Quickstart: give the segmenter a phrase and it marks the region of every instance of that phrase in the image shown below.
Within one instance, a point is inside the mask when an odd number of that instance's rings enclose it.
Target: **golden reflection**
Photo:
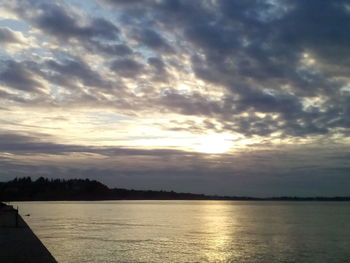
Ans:
[[[236,225],[236,218],[233,212],[229,209],[232,207],[225,202],[217,201],[209,201],[206,205],[200,207],[204,210],[202,214],[205,215],[201,219],[201,225],[202,231],[207,233],[204,255],[208,262],[227,262],[232,256],[233,251],[231,251],[232,244],[236,235],[231,231],[236,228],[232,227],[232,225]]]

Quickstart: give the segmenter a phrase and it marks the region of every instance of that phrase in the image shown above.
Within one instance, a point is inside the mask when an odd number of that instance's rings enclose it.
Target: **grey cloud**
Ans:
[[[48,142],[44,142],[37,138],[32,136],[17,134],[0,133],[0,152],[6,152],[26,154],[38,154],[42,153],[51,154],[61,154],[65,152],[81,152],[84,147],[78,146],[65,145]]]
[[[6,100],[11,102],[24,103],[28,103],[28,100],[24,99],[23,97],[19,96],[16,94],[12,94],[7,92],[3,90],[0,90],[0,97],[2,101],[6,101]],[[1,110],[4,110],[5,108],[0,107]]]
[[[152,80],[158,82],[168,82],[170,78],[169,74],[167,70],[167,66],[163,61],[162,59],[155,57],[149,57],[147,61],[148,63],[151,67],[153,72],[153,76]]]
[[[147,1],[143,0],[101,0],[107,3],[113,4],[116,5],[131,5],[144,3],[149,1],[145,0]]]
[[[119,75],[126,78],[132,78],[142,73],[143,69],[143,65],[140,63],[132,59],[118,59],[120,60],[116,60],[111,63],[111,69]]]
[[[176,131],[182,131],[189,132],[195,134],[203,134],[209,132],[207,131],[221,132],[222,130],[223,129],[217,127],[217,124],[207,119],[199,123],[191,120],[187,121],[182,121],[172,120],[165,124],[157,124],[159,123],[154,124],[165,130]]]
[[[133,54],[133,50],[131,48],[124,44],[105,44],[97,42],[96,43],[95,41],[94,46],[98,47],[98,51],[99,50],[108,54],[108,55],[121,56],[121,57],[131,55]]]
[[[159,71],[163,71],[165,67],[165,66],[164,62],[160,59],[155,57],[152,57],[148,59],[148,63],[154,67]]]
[[[254,114],[249,115],[251,116],[244,117],[240,116],[232,119],[231,121],[227,121],[223,127],[223,130],[234,131],[240,134],[244,134],[244,135],[249,137],[255,135],[263,136],[267,136],[272,133],[277,131],[283,128],[278,125],[278,120],[274,120],[270,117],[263,118],[259,117]]]
[[[294,136],[305,136],[309,134],[327,134],[330,130],[331,124],[346,125],[347,121],[331,121],[341,115],[345,108],[340,109],[334,105],[346,105],[339,98],[339,88],[346,83],[334,80],[345,70],[335,72],[336,50],[340,50],[342,54],[350,50],[348,46],[347,27],[350,17],[344,6],[344,1],[327,2],[311,1],[282,1],[274,4],[268,1],[251,1],[247,2],[226,0],[214,2],[210,13],[204,6],[210,2],[194,1],[189,2],[177,1],[174,5],[165,0],[160,8],[153,11],[163,18],[164,13],[168,14],[168,18],[164,18],[169,27],[176,25],[183,29],[184,36],[199,52],[194,52],[192,67],[198,77],[216,84],[226,86],[228,94],[239,98],[232,101],[231,107],[222,107],[222,120],[231,120],[234,126],[241,124],[238,131],[248,135],[252,133],[267,135],[278,130]],[[313,70],[302,66],[300,61],[304,52],[317,54],[316,58],[331,67],[332,72]],[[279,121],[251,120],[233,115],[250,109],[258,112],[279,114]],[[330,99],[326,103],[313,108],[310,112],[302,103],[304,97],[316,97],[322,94]],[[192,10],[193,4],[198,4],[198,8],[192,12],[182,12],[180,21],[178,11]],[[289,91],[281,90],[281,85],[289,85]],[[346,56],[342,56],[342,65],[346,65]],[[325,110],[330,105],[334,106],[332,112]]]
[[[209,192],[271,195],[286,194],[349,194],[349,152],[347,146],[333,145],[334,141],[348,138],[350,125],[350,95],[348,86],[350,69],[350,13],[345,0],[324,1],[314,0],[283,0],[279,1],[261,0],[244,1],[240,0],[160,0],[104,0],[99,14],[110,14],[103,18],[89,18],[79,13],[66,1],[16,0],[3,2],[36,30],[30,31],[39,43],[44,40],[43,49],[25,51],[23,61],[19,63],[19,54],[14,54],[12,60],[2,61],[0,68],[0,83],[13,90],[0,90],[1,102],[5,101],[4,107],[40,105],[41,109],[49,105],[67,109],[84,106],[107,108],[139,117],[154,112],[183,114],[187,120],[199,115],[203,121],[177,121],[158,125],[161,129],[202,134],[207,132],[236,133],[245,138],[260,136],[268,142],[272,138],[304,143],[309,139],[320,146],[308,149],[304,144],[298,150],[284,144],[272,149],[273,143],[247,146],[245,150],[235,149],[235,153],[208,157],[204,154],[174,150],[155,149],[151,150],[116,147],[99,147],[60,143],[59,139],[36,135],[0,133],[0,151],[3,155],[0,161],[1,178],[29,174],[73,176],[77,175],[106,180],[112,185],[120,183],[124,186],[148,188],[169,188],[173,186],[178,190]],[[222,88],[224,94],[220,98],[207,95],[212,93],[182,93],[174,87],[182,76],[202,79],[207,85],[202,88]],[[59,91],[61,86],[70,92],[68,96],[55,100],[38,94],[42,86],[38,78],[44,78]],[[0,34],[1,43],[16,43],[14,33],[2,28]],[[87,63],[93,56],[83,57],[85,52],[98,56],[104,70],[99,71]],[[124,78],[130,78],[124,82],[133,82],[144,95],[136,96],[123,85]],[[23,131],[35,128],[19,124],[2,122]],[[53,59],[34,62],[34,53]],[[17,96],[18,91],[32,92],[35,96]],[[84,160],[66,161],[73,156],[84,156]],[[116,78],[114,83],[108,83],[112,72]],[[30,157],[44,158],[46,161],[32,161]],[[76,82],[82,83],[88,89],[80,89]],[[23,156],[30,165],[22,164]],[[46,162],[52,156],[52,165]],[[103,10],[114,5],[115,9]],[[310,60],[305,62],[308,53]],[[63,160],[60,164],[53,162]]]
[[[209,193],[235,195],[257,195],[261,196],[282,195],[349,195],[349,164],[337,157],[349,155],[349,150],[345,147],[332,148],[312,147],[298,147],[288,146],[284,148],[241,152],[237,151],[234,155],[226,155],[208,158],[199,155],[180,152],[171,153],[151,151],[146,151],[146,156],[136,150],[136,155],[111,155],[107,162],[93,156],[87,156],[82,160],[70,163],[39,161],[22,163],[18,160],[0,159],[0,174],[2,179],[17,176],[37,176],[42,175],[67,178],[78,177],[85,177],[101,180],[112,186],[145,189],[169,189],[179,191],[195,191],[201,193]],[[316,156],[311,153],[317,152]]]
[[[149,47],[155,50],[160,50],[158,51],[169,53],[174,52],[174,51],[163,37],[155,31],[150,29],[138,29],[133,32],[133,36],[139,43]]]
[[[118,48],[116,43],[111,44],[111,43],[106,44],[105,42],[114,42],[118,41],[120,32],[119,28],[112,21],[99,17],[94,17],[92,18],[84,17],[72,9],[69,5],[56,1],[49,2],[40,0],[17,0],[12,3],[7,5],[11,10],[15,12],[21,17],[29,22],[35,27],[42,31],[52,38],[54,38],[62,44],[66,45],[70,43],[70,40],[79,41],[80,45],[89,50],[93,49],[94,50],[105,53],[118,52]]]
[[[58,63],[52,60],[46,61],[46,64],[48,68],[58,73],[58,75],[52,77],[61,78],[64,80],[70,78],[75,77],[82,81],[84,85],[91,86],[103,86],[103,82],[100,77],[98,73],[94,72],[87,64],[82,61],[78,59],[73,60],[67,60],[62,63]]]
[[[6,85],[15,89],[30,92],[39,92],[39,88],[43,85],[35,79],[33,73],[27,68],[23,65],[17,62],[11,60],[7,60],[2,62],[2,66],[0,69],[1,70],[0,75],[0,82]]]
[[[158,104],[165,106],[165,109],[170,109],[178,112],[185,115],[195,115],[206,116],[208,117],[214,115],[221,112],[220,106],[217,102],[211,101],[199,94],[185,95],[180,94],[173,92],[168,92],[158,100]]]
[[[234,52],[237,47],[239,47],[240,42],[239,41],[239,37],[240,37],[234,29],[235,28],[226,28],[219,24],[212,25],[210,24],[198,24],[200,25],[189,26],[186,30],[185,34],[187,38],[193,43],[204,49],[213,49],[213,51],[228,55],[227,51],[228,52]]]
[[[236,102],[237,107],[240,112],[246,111],[248,107],[253,107],[255,111],[262,112],[267,113],[265,112],[270,112],[281,113],[287,116],[297,115],[302,112],[302,105],[298,98],[298,97],[289,94],[270,94],[259,91],[252,91],[247,88],[242,95],[241,99]]]
[[[10,43],[21,43],[21,41],[12,30],[6,27],[1,27],[0,30],[0,43],[5,43],[3,44]]]
[[[159,156],[180,155],[185,153],[180,150],[153,149],[149,150],[145,149],[125,148],[121,147],[106,147],[84,146],[68,144],[62,144],[48,141],[48,139],[55,140],[45,135],[46,134],[27,135],[16,133],[0,133],[0,152],[7,152],[17,154],[24,154],[28,155],[35,154],[48,154],[61,155],[67,153],[94,153],[112,157],[119,156]]]
[[[140,1],[104,0],[121,12],[120,26],[126,26],[126,39],[118,40],[119,30],[113,23],[102,19],[90,19],[84,24],[79,23],[70,8],[47,3],[33,4],[38,9],[46,8],[42,14],[36,17],[30,16],[25,10],[17,11],[44,31],[61,39],[68,38],[75,38],[90,51],[99,52],[104,55],[123,57],[110,61],[110,69],[120,77],[137,79],[142,75],[154,84],[171,83],[171,59],[165,57],[175,55],[168,52],[171,47],[162,33],[165,29],[176,40],[171,46],[191,57],[190,65],[196,76],[211,84],[225,88],[225,93],[220,100],[213,101],[200,94],[180,94],[172,92],[156,98],[154,93],[137,100],[131,96],[127,98],[131,108],[143,109],[148,108],[175,112],[186,115],[200,115],[214,118],[228,128],[248,136],[256,134],[265,136],[278,131],[285,136],[304,136],[337,132],[346,132],[349,126],[348,95],[342,95],[341,88],[347,85],[347,80],[350,70],[348,57],[350,38],[347,33],[350,19],[349,11],[345,7],[347,2],[343,0],[327,1],[293,1],[289,0],[275,1],[260,0],[246,1],[235,0],[203,1],[196,0],[192,1],[169,0],[157,1]],[[56,62],[47,64],[58,74],[49,76],[54,83],[63,83],[59,76],[65,75],[80,79],[85,85],[107,87],[106,83],[100,81],[104,78],[79,62]],[[136,52],[127,45],[129,38],[137,39],[140,48],[149,47],[152,51],[145,51],[149,57],[146,64],[136,61]],[[304,53],[308,53],[316,62],[310,66],[302,63]],[[322,96],[322,101],[309,107],[306,99],[315,99]],[[265,113],[267,117],[261,118],[256,117],[255,112]],[[179,60],[177,68],[186,71],[185,67]],[[238,116],[245,111],[249,113],[249,117]],[[96,94],[89,94],[94,99]],[[131,24],[124,24],[132,20]]]
[[[164,22],[165,26],[169,26],[169,30],[170,28],[177,23],[181,27],[185,27],[202,24],[204,24],[215,17],[216,17],[215,13],[216,9],[214,2],[210,1],[199,1],[197,0],[193,1],[171,0],[162,0],[164,1],[153,2],[152,9],[153,7],[155,18]]]
[[[114,40],[118,38],[119,29],[115,25],[108,21],[102,18],[95,18],[90,21],[88,25],[80,25],[76,19],[73,14],[69,14],[68,11],[57,5],[51,4],[43,4],[39,7],[43,10],[42,14],[37,17],[32,18],[37,26],[48,33],[56,37],[58,37],[64,40],[71,38],[88,38],[98,37],[109,40]]]

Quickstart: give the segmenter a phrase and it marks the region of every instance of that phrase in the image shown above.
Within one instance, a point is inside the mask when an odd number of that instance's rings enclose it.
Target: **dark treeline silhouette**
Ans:
[[[49,179],[41,177],[34,181],[28,176],[23,178],[17,178],[11,181],[5,182],[0,182],[0,200],[5,201],[48,201],[81,200],[248,200],[263,201],[263,200],[272,201],[350,201],[350,197],[282,197],[262,198],[248,197],[226,196],[218,196],[187,193],[177,193],[173,191],[150,191],[121,189],[117,188],[111,189],[98,181],[86,179],[72,179],[68,180],[56,179]]]
[[[176,193],[172,191],[147,191],[137,190],[117,189],[119,188],[111,189],[98,181],[86,179],[72,179],[68,180],[56,179],[49,179],[41,177],[34,181],[29,177],[17,178],[11,181],[0,183],[0,200],[7,201],[52,200],[52,201],[57,200],[181,200],[185,199],[192,200],[222,199],[222,197],[211,197],[203,195],[187,193]]]

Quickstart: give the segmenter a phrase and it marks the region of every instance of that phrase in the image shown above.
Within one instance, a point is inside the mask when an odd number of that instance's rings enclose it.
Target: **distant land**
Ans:
[[[72,179],[68,180],[58,179],[49,179],[41,177],[34,181],[29,177],[15,179],[7,182],[0,182],[0,201],[79,201],[118,200],[226,200],[257,201],[350,201],[350,197],[299,197],[287,196],[262,198],[238,196],[226,196],[210,195],[187,193],[177,193],[173,191],[134,190],[115,188],[112,189],[97,181],[86,179]]]

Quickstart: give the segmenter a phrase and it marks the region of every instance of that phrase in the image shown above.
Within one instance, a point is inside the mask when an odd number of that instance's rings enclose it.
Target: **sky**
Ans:
[[[310,196],[316,195],[335,196],[350,195],[350,3],[345,0],[322,1],[316,0],[183,0],[12,0],[0,0],[0,181],[26,176],[56,178],[86,178],[98,180],[112,187],[228,195],[273,196],[287,195]]]

